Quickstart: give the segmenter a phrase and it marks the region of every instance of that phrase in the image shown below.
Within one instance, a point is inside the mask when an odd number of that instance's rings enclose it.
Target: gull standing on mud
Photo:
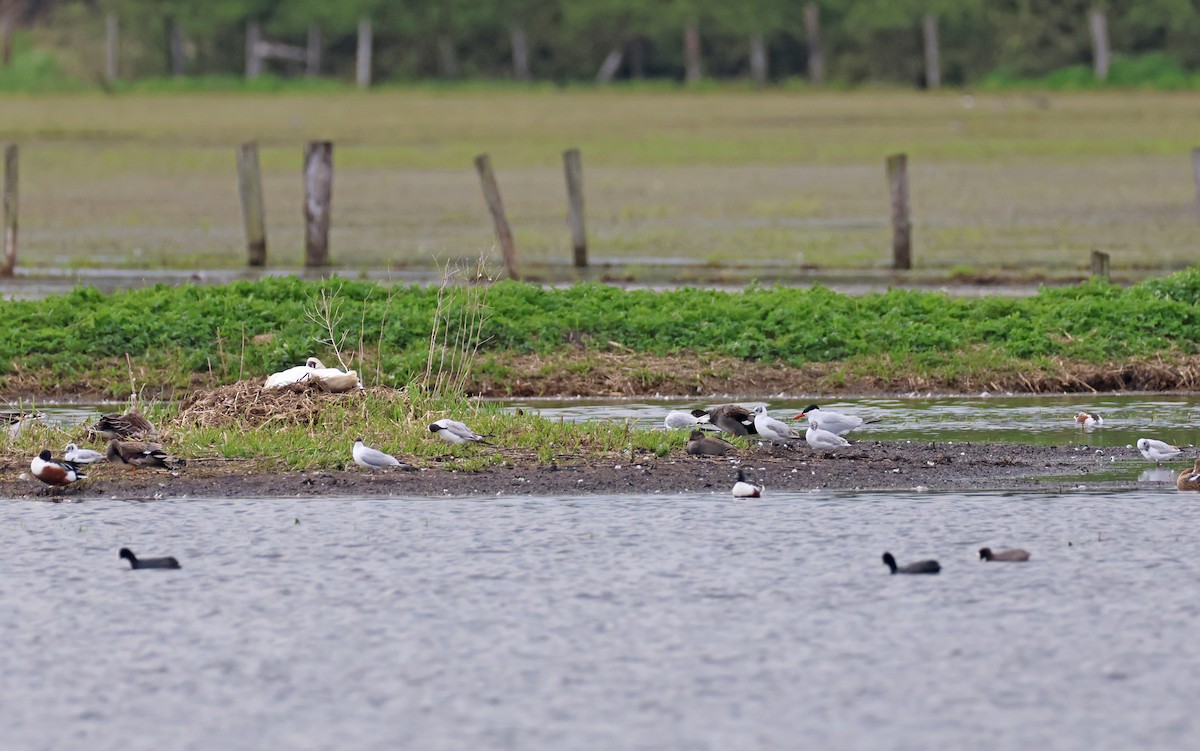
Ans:
[[[815,419],[819,420],[822,429],[841,436],[866,424],[878,422],[879,418],[867,420],[857,416],[822,410],[818,405],[814,404],[805,408],[800,414],[796,415],[793,419],[806,418],[811,421]]]
[[[822,422],[818,422],[814,417],[809,417],[809,424],[805,436],[806,441],[810,447],[821,449],[831,449],[849,446],[849,441],[833,432],[823,429]]]
[[[1158,464],[1173,459],[1183,452],[1181,450],[1162,441],[1146,438],[1142,438],[1137,441],[1137,447],[1143,457]]]
[[[430,425],[429,430],[437,435],[442,439],[456,445],[460,445],[471,442],[475,442],[490,445],[484,436],[476,433],[463,423],[448,419],[440,419]]]
[[[358,465],[373,470],[391,467],[398,467],[404,469],[416,469],[412,465],[402,462],[391,455],[365,445],[360,437],[355,443],[352,450],[353,461]]]
[[[732,495],[737,498],[756,498],[761,497],[763,486],[751,483],[746,480],[743,469],[738,468],[736,476],[736,481],[732,489]]]
[[[74,463],[67,461],[60,462],[52,459],[50,450],[43,450],[31,461],[30,468],[32,475],[47,485],[58,487],[63,487],[82,479],[86,479],[87,475],[80,473]]]
[[[767,414],[765,406],[759,405],[753,409],[755,427],[759,436],[764,439],[776,443],[787,444],[802,438],[794,430],[782,422],[771,417]]]

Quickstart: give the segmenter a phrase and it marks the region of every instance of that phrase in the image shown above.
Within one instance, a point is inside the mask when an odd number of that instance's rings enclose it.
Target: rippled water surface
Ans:
[[[1117,494],[803,494],[740,503],[720,497],[493,500],[198,500],[167,503],[0,501],[0,631],[0,703],[6,748],[107,749],[531,749],[838,749],[1019,748],[1060,749],[1195,748],[1200,741],[1195,705],[1200,563],[1189,542],[1200,521],[1200,496],[1170,491]],[[889,576],[878,557],[887,549],[903,560],[937,556],[945,570],[934,577]],[[129,571],[116,552],[123,544],[144,555],[176,554],[182,571]],[[978,547],[1017,544],[1034,551],[1029,564],[983,564],[973,559]]]

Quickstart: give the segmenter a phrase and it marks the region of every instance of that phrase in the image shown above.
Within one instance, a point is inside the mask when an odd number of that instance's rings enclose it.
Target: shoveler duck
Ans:
[[[736,475],[736,481],[732,489],[732,495],[737,498],[756,498],[760,497],[763,490],[763,486],[747,482],[743,469],[738,468]]]
[[[843,436],[849,432],[866,424],[878,422],[879,418],[865,420],[858,416],[823,410],[817,404],[807,406],[800,414],[795,415],[794,419],[800,419],[805,418],[809,420],[819,419],[820,425],[822,429],[833,433],[839,436]]]
[[[1075,422],[1079,424],[1086,429],[1098,427],[1103,425],[1103,418],[1097,414],[1081,411],[1075,417]]]
[[[81,473],[75,464],[67,461],[59,461],[53,460],[50,450],[43,450],[31,461],[30,470],[34,477],[46,484],[55,487],[64,487],[81,479],[85,479],[88,475]]]
[[[1181,472],[1178,476],[1176,484],[1178,490],[1200,490],[1200,458],[1196,458],[1192,469]]]
[[[885,552],[882,556],[882,560],[889,568],[891,574],[936,574],[940,572],[940,564],[935,560],[925,560],[899,566],[890,552]]]
[[[123,442],[114,439],[108,444],[106,456],[109,461],[134,468],[173,468],[168,463],[169,455],[160,447],[154,444],[138,441]]]
[[[476,433],[464,423],[448,419],[440,419],[430,425],[429,430],[445,441],[458,445],[469,443],[488,443],[485,436]]]
[[[64,449],[63,455],[65,460],[74,464],[88,464],[101,461],[106,458],[105,454],[90,449],[80,448],[74,443],[68,443]]]
[[[691,414],[698,419],[707,417],[707,422],[715,426],[724,432],[734,435],[748,435],[757,433],[752,413],[747,409],[739,405],[731,404],[718,406],[709,410],[695,409]]]
[[[702,456],[721,456],[727,453],[738,450],[736,446],[720,438],[706,435],[701,430],[693,430],[686,445],[686,451],[689,455]]]
[[[1010,549],[994,551],[987,547],[978,550],[978,556],[980,560],[985,561],[1008,562],[1027,562],[1031,557],[1028,551],[1021,549]]]
[[[140,559],[133,554],[128,548],[121,548],[119,552],[119,558],[130,561],[131,569],[180,569],[181,567],[177,559],[173,556],[154,558],[144,558]]]
[[[1142,438],[1137,441],[1137,447],[1143,457],[1150,461],[1154,461],[1156,464],[1176,458],[1183,451],[1162,441],[1152,439]]]

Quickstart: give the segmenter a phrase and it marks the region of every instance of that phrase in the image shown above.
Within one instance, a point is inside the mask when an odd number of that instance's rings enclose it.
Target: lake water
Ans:
[[[169,749],[1031,749],[1181,749],[1200,745],[1194,682],[1199,673],[1200,561],[1189,544],[1200,521],[1200,495],[1165,490],[1114,494],[800,494],[737,502],[721,497],[458,500],[194,500],[174,502],[0,502],[0,633],[0,713],[5,747],[136,751]],[[941,576],[889,576],[879,558],[885,549],[905,561],[936,556],[944,566]],[[176,555],[182,571],[130,571],[116,551],[125,544],[141,555]],[[1021,545],[1035,554],[1029,564],[979,563],[973,555],[982,546]]]

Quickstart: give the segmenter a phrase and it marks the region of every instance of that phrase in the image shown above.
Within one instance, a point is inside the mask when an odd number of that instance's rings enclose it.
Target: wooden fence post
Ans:
[[[259,46],[262,38],[261,25],[256,22],[249,22],[247,26],[246,39],[246,60],[245,67],[246,79],[251,80],[257,78],[263,71],[262,59],[259,54]]]
[[[931,90],[939,89],[941,85],[941,77],[939,39],[938,18],[933,14],[926,14],[923,20],[923,34],[926,74],[926,89]]]
[[[695,20],[691,20],[686,23],[684,34],[685,83],[690,85],[698,83],[701,79],[703,74],[702,67],[701,42],[698,24]]]
[[[356,67],[356,85],[361,89],[367,89],[371,83],[371,78],[373,43],[372,25],[370,19],[364,17],[359,20],[357,38]]]
[[[517,81],[526,82],[531,81],[531,76],[527,38],[524,29],[519,25],[513,23],[510,27],[510,37],[511,41],[514,76]]]
[[[1196,184],[1197,196],[1197,209],[1200,214],[1200,147],[1192,148],[1192,155],[1194,178]]]
[[[487,153],[476,156],[475,165],[480,177],[485,200],[493,219],[496,236],[501,246],[506,270],[510,278],[519,279],[517,268],[517,252],[510,228],[505,215],[500,191]]]
[[[808,69],[810,81],[814,86],[823,86],[825,82],[825,70],[824,57],[821,44],[819,7],[813,1],[805,5],[803,13],[808,51]]]
[[[445,34],[438,36],[436,43],[440,75],[444,78],[455,79],[459,77],[459,69],[457,53],[454,42],[450,36]]]
[[[760,31],[752,33],[749,39],[749,61],[751,76],[754,84],[761,87],[766,85],[769,77],[768,58],[764,34]]]
[[[119,27],[117,13],[109,12],[106,17],[106,47],[105,70],[105,81],[110,84],[116,81],[118,76]]]
[[[905,154],[894,154],[886,158],[886,169],[891,201],[891,221],[893,232],[893,269],[911,269],[911,233],[909,195],[907,173],[907,158]]]
[[[1109,278],[1110,257],[1108,253],[1093,250],[1091,253],[1091,276],[1096,277]]]
[[[307,40],[305,62],[305,73],[306,77],[318,77],[320,72],[321,50],[321,36],[320,27],[314,24],[309,26]]]
[[[563,158],[568,200],[568,221],[574,254],[574,265],[578,268],[586,268],[588,264],[587,259],[587,242],[586,237],[581,153],[578,149],[573,148],[563,152]]]
[[[257,145],[254,141],[241,144],[237,151],[237,167],[239,191],[242,205],[246,236],[249,266],[260,267],[265,265],[267,248],[262,187]]]
[[[304,162],[305,196],[304,211],[306,256],[305,263],[306,267],[320,267],[328,265],[329,237],[333,173],[332,154],[333,144],[329,141],[315,141],[307,143]]]
[[[622,63],[624,55],[623,51],[620,47],[616,47],[608,53],[598,71],[596,77],[596,83],[600,85],[606,85],[610,83],[619,69]]]
[[[171,17],[168,21],[168,54],[172,77],[181,77],[185,74],[186,62],[185,42],[182,24],[177,18]]]
[[[11,65],[12,50],[11,45],[11,36],[12,32],[14,11],[10,5],[5,4],[0,10],[0,62],[5,68]]]
[[[9,277],[13,276],[17,258],[18,202],[18,148],[14,143],[5,148],[4,157],[5,168],[4,172],[3,203],[4,217],[3,242],[4,260],[0,270],[0,277]]]
[[[1101,8],[1096,7],[1091,10],[1089,15],[1091,35],[1093,44],[1094,72],[1096,79],[1100,81],[1106,80],[1108,73],[1111,59],[1110,44],[1105,11]]]

